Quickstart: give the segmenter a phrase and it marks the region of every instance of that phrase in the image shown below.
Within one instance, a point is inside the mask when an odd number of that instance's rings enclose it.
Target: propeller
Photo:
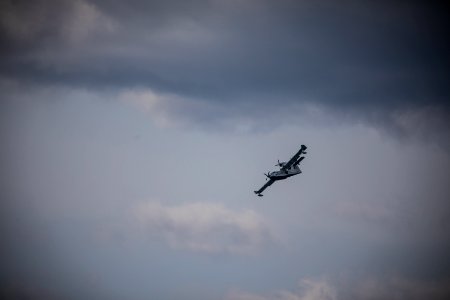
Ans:
[[[279,160],[277,160],[277,164],[275,166],[283,167],[282,166],[282,162],[281,164]]]

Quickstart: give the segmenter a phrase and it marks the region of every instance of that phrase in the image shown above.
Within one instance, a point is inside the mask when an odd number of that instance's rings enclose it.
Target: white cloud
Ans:
[[[303,293],[301,297],[300,297],[295,294],[289,293],[289,297],[281,298],[284,300],[292,300],[296,299],[301,300],[336,300],[336,292],[334,288],[325,280],[304,279],[300,281],[301,290]]]
[[[198,98],[185,97],[172,93],[160,93],[148,88],[136,88],[132,89],[127,89],[119,93],[117,97],[120,101],[131,105],[149,116],[156,126],[163,128],[183,128],[195,126],[199,126],[205,129],[225,129],[234,131],[238,133],[247,133],[261,126],[260,120],[249,118],[248,115],[242,115],[242,111],[230,109],[229,106]]]
[[[316,279],[304,278],[299,283],[299,287],[296,291],[281,290],[276,292],[269,295],[260,295],[239,291],[230,291],[224,300],[337,300],[335,288],[331,285],[326,280],[322,279]]]
[[[273,240],[274,236],[268,224],[262,216],[251,210],[235,211],[229,209],[220,204],[200,202],[169,206],[158,202],[147,202],[136,207],[135,214],[145,233],[153,237],[157,236],[161,238],[174,248],[209,253],[221,253],[248,254],[256,252]]]
[[[176,118],[170,116],[168,110],[168,106],[173,105],[173,102],[176,102],[176,97],[169,95],[165,95],[156,93],[149,89],[128,89],[118,95],[119,100],[132,105],[141,110],[145,113],[149,115],[157,126],[163,128],[172,127],[176,125]]]

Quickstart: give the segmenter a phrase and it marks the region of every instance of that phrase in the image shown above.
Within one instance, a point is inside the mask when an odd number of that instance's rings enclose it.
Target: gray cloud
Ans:
[[[172,247],[207,253],[218,253],[249,254],[258,252],[261,247],[273,242],[274,237],[269,226],[262,216],[251,210],[239,211],[229,210],[220,204],[196,202],[171,206],[167,206],[157,202],[148,202],[137,207],[135,211],[137,219],[144,229],[145,234],[155,237],[161,237]]]
[[[328,280],[322,279],[305,278],[299,281],[298,286],[296,290],[281,290],[263,295],[259,294],[256,294],[238,290],[232,290],[225,296],[225,300],[300,300],[338,300],[336,289]]]
[[[207,130],[228,129],[246,132],[262,132],[283,125],[329,122],[336,124],[343,122],[366,123],[396,137],[438,143],[448,149],[450,119],[448,79],[449,58],[446,46],[449,33],[448,10],[437,4],[390,2],[381,3],[353,1],[338,4],[332,1],[309,2],[303,1],[183,1],[93,1],[84,0],[70,1],[43,0],[35,2],[5,1],[1,10],[0,39],[2,55],[0,62],[0,77],[19,83],[20,89],[35,86],[61,86],[95,90],[107,90],[119,98],[130,91],[157,95],[161,101],[151,109],[151,116],[160,124],[193,125]]]
[[[138,88],[136,89],[126,89],[114,96],[119,100],[131,104],[145,113],[160,127],[184,127],[189,126],[200,127],[204,130],[220,130],[233,131],[239,133],[254,133],[267,131],[285,125],[305,126],[316,125],[323,125],[334,126],[349,123],[365,123],[378,129],[383,133],[402,141],[425,142],[441,145],[446,149],[450,149],[450,132],[449,128],[450,112],[437,106],[411,107],[405,107],[401,109],[386,110],[380,108],[362,111],[356,109],[338,110],[316,102],[294,103],[287,105],[275,105],[274,103],[262,106],[256,106],[248,102],[244,101],[230,105],[225,102],[210,101],[206,99],[192,98],[171,93],[162,93],[146,88]],[[259,100],[252,98],[246,100],[255,103]]]
[[[447,72],[449,61],[445,46],[449,28],[446,8],[417,2],[407,3],[378,3],[349,1],[342,5],[329,1],[315,3],[282,1],[275,4],[271,2],[236,1],[224,3],[213,1],[164,1],[101,2],[80,0],[75,1],[6,2],[2,15],[1,40],[5,46],[2,61],[2,75],[28,81],[93,87],[126,87],[145,86],[157,91],[168,92],[211,101],[224,101],[235,103],[249,101],[254,106],[275,102],[286,105],[301,102],[316,102],[339,109],[369,110],[386,107],[390,109],[428,105],[448,108],[448,85]]]

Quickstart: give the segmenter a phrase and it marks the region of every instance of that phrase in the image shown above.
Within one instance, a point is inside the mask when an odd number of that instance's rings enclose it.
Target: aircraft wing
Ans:
[[[262,196],[262,194],[261,194],[264,190],[275,182],[275,180],[271,179],[269,179],[258,191],[254,191],[258,196]]]
[[[305,157],[303,157],[305,156],[301,157],[296,161],[295,161],[293,165],[295,166],[299,164]]]
[[[299,151],[280,169],[284,171],[289,169],[292,165],[296,163],[299,158],[301,154],[305,153],[307,153],[303,151],[305,151],[307,147],[304,145],[302,145]],[[300,159],[299,163],[301,161]]]

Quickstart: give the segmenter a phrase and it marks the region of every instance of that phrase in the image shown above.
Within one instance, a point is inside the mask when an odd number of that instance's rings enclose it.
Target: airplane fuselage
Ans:
[[[267,177],[274,180],[281,180],[301,173],[301,171],[299,167],[297,166],[292,166],[291,168],[284,171],[285,170],[276,171],[268,173],[268,175]]]

